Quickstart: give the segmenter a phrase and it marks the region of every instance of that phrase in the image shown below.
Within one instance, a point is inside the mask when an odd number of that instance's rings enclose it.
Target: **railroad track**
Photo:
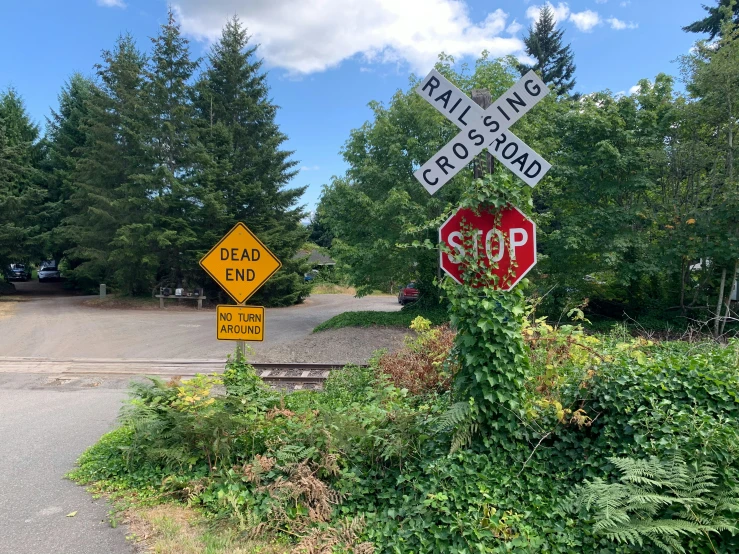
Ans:
[[[51,376],[86,377],[121,377],[143,375],[154,375],[162,377],[191,377],[198,373],[219,373],[224,370],[225,360],[202,359],[198,360],[175,359],[171,360],[155,359],[55,358],[36,358],[0,357],[0,373],[45,374]],[[326,380],[332,370],[341,368],[347,364],[339,363],[322,364],[312,363],[253,363],[256,372],[265,381],[276,385],[297,388],[304,386],[319,386]]]

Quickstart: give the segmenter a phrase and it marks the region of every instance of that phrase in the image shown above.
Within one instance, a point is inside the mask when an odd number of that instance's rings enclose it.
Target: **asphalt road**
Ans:
[[[126,391],[113,389],[77,390],[54,390],[51,385],[44,388],[23,381],[23,376],[0,374],[0,554],[128,554],[134,551],[131,543],[126,540],[126,526],[110,527],[108,516],[109,507],[104,500],[94,501],[84,488],[63,478],[72,467],[79,454],[113,426],[121,402]],[[66,516],[77,511],[74,517]]]
[[[80,378],[68,381],[52,375],[0,372],[0,554],[130,554],[134,548],[126,539],[126,526],[111,528],[108,517],[109,506],[102,500],[94,501],[84,489],[63,478],[83,451],[114,426],[121,402],[126,396],[127,378],[111,377]],[[215,310],[115,310],[86,307],[83,303],[86,297],[55,295],[53,287],[43,287],[44,295],[22,295],[20,302],[0,302],[0,357],[93,358],[223,358],[233,350],[233,343],[217,341],[215,337]],[[254,348],[264,358],[270,348],[283,349],[308,338],[314,327],[334,315],[349,310],[398,310],[399,306],[393,297],[367,297],[359,299],[344,295],[317,295],[301,306],[266,310],[265,341]]]

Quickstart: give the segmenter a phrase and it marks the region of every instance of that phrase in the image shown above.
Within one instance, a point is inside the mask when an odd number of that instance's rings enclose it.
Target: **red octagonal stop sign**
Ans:
[[[507,291],[512,289],[536,264],[536,225],[527,216],[516,207],[508,206],[500,212],[500,225],[496,228],[495,212],[483,211],[476,213],[471,209],[460,208],[446,220],[439,230],[439,240],[449,248],[449,252],[441,252],[441,268],[459,284],[464,284],[463,272],[465,267],[476,253],[486,268],[498,264],[491,272],[499,277],[498,288]],[[473,244],[470,249],[463,244],[465,236],[469,237],[471,225]],[[479,282],[473,286],[483,286]]]

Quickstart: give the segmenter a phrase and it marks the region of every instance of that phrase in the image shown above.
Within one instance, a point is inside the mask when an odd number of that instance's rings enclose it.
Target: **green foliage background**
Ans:
[[[209,282],[197,262],[238,220],[246,223],[283,263],[283,267],[253,298],[268,305],[289,305],[302,301],[310,289],[303,280],[304,264],[292,258],[309,235],[300,220],[306,215],[299,204],[304,188],[288,188],[297,163],[283,146],[287,138],[275,124],[276,107],[270,100],[266,78],[241,21],[230,19],[205,61],[192,59],[189,46],[171,10],[147,54],[139,49],[130,35],[122,35],[111,50],[104,51],[92,80],[75,73],[59,94],[59,106],[48,120],[46,136],[40,137],[16,91],[10,90],[0,97],[0,264],[56,259],[71,286],[92,291],[100,282],[125,295],[149,294],[158,286],[196,288],[204,285],[209,294],[227,300],[214,283]]]
[[[728,10],[717,44],[699,40],[693,52],[679,59],[686,92],[677,92],[674,78],[664,74],[640,81],[638,91],[629,95],[604,91],[581,94],[550,94],[515,125],[515,132],[553,165],[550,172],[533,190],[533,218],[537,222],[539,258],[527,293],[545,298],[539,308],[555,319],[588,299],[590,312],[614,320],[625,316],[678,320],[683,328],[691,321],[705,321],[729,314],[728,293],[739,269],[738,182],[735,166],[737,125],[736,110],[739,100],[739,40]],[[418,81],[414,77],[406,90],[397,91],[387,104],[372,103],[373,119],[352,133],[342,153],[349,167],[346,174],[325,185],[316,218],[321,240],[332,240],[332,254],[360,294],[416,278],[427,295],[444,295],[433,283],[438,274],[437,228],[458,205],[472,178],[471,168],[460,173],[431,198],[414,179],[412,172],[454,136],[458,130],[413,90]],[[441,55],[437,68],[468,95],[475,88],[487,88],[495,99],[519,77],[516,60],[492,59],[484,54],[472,68]],[[549,49],[538,65],[555,64],[555,50]],[[498,163],[495,174],[509,174]],[[554,73],[548,78],[556,85]]]

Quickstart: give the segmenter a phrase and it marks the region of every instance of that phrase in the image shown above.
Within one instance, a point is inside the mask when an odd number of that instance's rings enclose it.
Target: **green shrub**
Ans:
[[[620,472],[619,483],[609,483],[599,478],[586,482],[579,495],[579,503],[587,509],[595,509],[596,523],[593,530],[618,542],[643,547],[646,540],[669,552],[687,552],[683,544],[685,538],[710,538],[709,534],[737,531],[737,515],[739,511],[739,488],[722,490],[718,486],[718,472],[713,464],[706,462],[689,466],[679,454],[675,454],[671,460],[665,462],[653,457],[647,460],[637,460],[629,458],[609,458]]]
[[[477,318],[476,339],[454,353],[476,370],[449,391],[415,395],[388,382],[375,358],[370,368],[351,366],[332,374],[324,390],[282,394],[265,386],[244,361],[231,361],[222,378],[205,375],[184,383],[155,380],[134,387],[132,401],[123,414],[124,427],[105,436],[83,456],[73,477],[86,482],[97,481],[111,489],[131,488],[199,504],[207,513],[230,519],[247,534],[282,534],[305,546],[310,541],[349,549],[372,542],[376,552],[481,552],[582,553],[659,552],[657,544],[646,540],[641,547],[614,542],[597,507],[608,500],[607,486],[622,474],[613,459],[627,457],[639,464],[653,456],[666,460],[680,454],[688,467],[716,468],[711,486],[720,491],[732,490],[739,481],[739,345],[654,343],[618,333],[599,337],[587,336],[576,326],[550,327],[542,320],[525,322],[519,332],[524,344],[512,352],[486,347],[499,339],[485,339],[491,317],[484,311]],[[482,371],[488,350],[493,357],[526,355],[528,365],[511,374],[516,393],[506,402]],[[690,553],[739,552],[739,544],[729,528],[677,537],[678,545]],[[601,482],[591,501],[592,512],[574,501],[579,484]],[[679,525],[679,513],[667,510],[657,516]],[[349,542],[334,543],[350,527]],[[216,393],[221,378],[226,394]],[[487,310],[484,306],[469,304],[471,310]]]
[[[315,332],[346,327],[368,327],[375,326],[408,328],[416,317],[421,316],[429,320],[435,325],[440,325],[450,320],[444,308],[416,310],[411,303],[399,311],[393,312],[371,311],[359,311],[345,312],[333,317],[317,326],[314,330]]]

